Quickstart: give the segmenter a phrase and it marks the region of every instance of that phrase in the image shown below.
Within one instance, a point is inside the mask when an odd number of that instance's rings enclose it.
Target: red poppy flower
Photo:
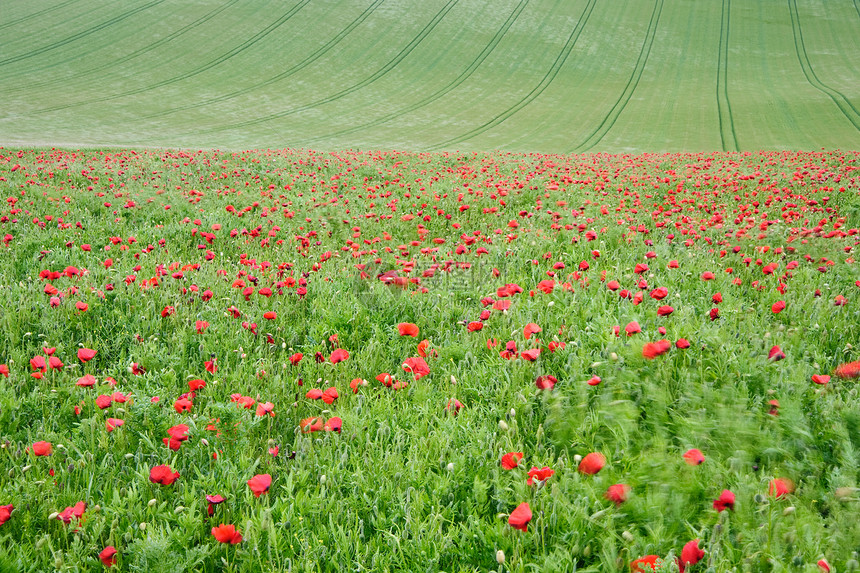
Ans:
[[[531,335],[538,333],[542,331],[541,327],[534,323],[528,323],[524,328],[524,336],[526,340],[530,339]]]
[[[528,524],[531,520],[533,516],[529,505],[527,502],[523,502],[510,514],[508,522],[511,527],[526,532]]]
[[[207,513],[210,518],[213,515],[215,510],[215,506],[225,501],[225,498],[219,494],[214,495],[206,495],[205,498],[208,503],[207,508]]]
[[[707,271],[701,275],[701,279],[705,281],[707,281],[715,279],[715,276],[713,272]]]
[[[714,500],[713,505],[714,509],[721,512],[727,509],[734,511],[735,495],[731,491],[727,490],[723,490],[720,495],[718,499]]]
[[[349,354],[346,350],[342,349],[335,349],[330,356],[330,360],[332,364],[336,364],[343,361],[347,360],[349,358]]]
[[[674,312],[674,308],[668,305],[663,305],[658,308],[657,312],[659,316],[667,316],[673,313]]]
[[[400,323],[397,325],[398,331],[400,336],[406,336],[417,337],[419,333],[419,329],[418,326],[412,323]]]
[[[768,361],[778,361],[786,358],[786,356],[780,348],[779,346],[775,345],[770,350],[768,356]]]
[[[467,330],[470,332],[480,331],[483,327],[484,326],[482,322],[474,321],[470,322],[469,322],[467,326]]]
[[[663,565],[663,559],[656,555],[648,555],[632,561],[630,565],[631,573],[649,573],[661,568]]]
[[[161,312],[161,317],[165,318],[175,313],[175,308],[172,306],[165,306]]]
[[[848,302],[846,298],[842,295],[837,295],[834,300],[834,306],[845,306]]]
[[[604,495],[605,499],[613,502],[617,505],[620,505],[626,501],[631,490],[631,486],[624,484],[616,484],[609,487]]]
[[[683,338],[681,338],[677,340],[675,344],[676,348],[681,349],[686,349],[690,347],[690,342]]]
[[[529,361],[536,361],[541,353],[541,349],[537,348],[536,349],[532,349],[521,352],[520,355],[524,360]]]
[[[326,421],[323,427],[323,430],[329,432],[333,431],[339,433],[341,432],[342,426],[342,419],[339,417],[333,417]]]
[[[822,559],[817,562],[817,566],[818,566],[820,571],[824,573],[828,573],[832,570],[829,564],[826,560],[827,559]]]
[[[35,442],[32,446],[33,454],[36,456],[48,456],[52,455],[52,443],[45,441]]]
[[[668,289],[665,287],[660,287],[655,289],[650,293],[650,297],[655,300],[661,300],[668,296]]]
[[[705,458],[702,452],[698,449],[691,449],[683,454],[683,458],[688,465],[699,465],[705,462]]]
[[[420,357],[410,357],[404,361],[402,366],[404,371],[412,373],[416,381],[430,373],[429,367],[424,359]]]
[[[704,551],[698,547],[699,540],[695,539],[685,544],[682,550],[678,563],[681,573],[683,573],[686,567],[690,565],[694,565],[700,561],[704,556]]]
[[[9,370],[8,365],[4,364],[0,364],[0,375],[2,375],[6,378],[10,377],[9,376]]]
[[[106,546],[99,554],[99,558],[105,567],[110,567],[116,564],[116,558],[117,550],[112,546]]]
[[[826,385],[830,380],[832,376],[826,375],[816,374],[811,377],[812,381],[816,384],[822,385]]]
[[[164,485],[172,485],[180,476],[179,472],[174,472],[168,465],[158,465],[151,468],[149,480],[153,483]]]
[[[217,367],[216,360],[214,357],[212,360],[204,362],[204,367],[206,371],[214,375],[217,371]]]
[[[350,382],[350,387],[353,391],[353,393],[357,393],[360,386],[365,386],[367,385],[367,381],[362,379],[356,378]]]
[[[719,317],[719,307],[715,307],[711,309],[709,313],[709,317],[711,321],[716,321]]]
[[[602,379],[598,376],[595,375],[585,382],[591,386],[595,386],[599,385],[602,381]]]
[[[201,379],[193,379],[188,381],[188,385],[191,392],[196,392],[202,389],[206,386],[206,382]]]
[[[523,452],[511,452],[503,455],[501,459],[501,467],[506,470],[511,470],[519,466],[519,462],[523,457]]]
[[[63,368],[64,364],[58,357],[54,356],[50,356],[48,359],[48,366],[52,369],[56,369],[58,370]]]
[[[115,418],[108,418],[106,421],[106,431],[111,432],[116,428],[124,425],[124,420]]]
[[[785,478],[774,478],[769,485],[769,494],[778,499],[782,498],[794,492],[795,487],[793,482],[789,479]]]
[[[606,465],[606,459],[604,455],[598,452],[593,452],[586,455],[581,461],[578,467],[579,471],[588,475],[595,475]]]
[[[339,396],[337,389],[334,387],[328,387],[322,394],[321,398],[324,403],[331,405]]]
[[[324,422],[322,417],[314,416],[316,417],[311,417],[301,420],[299,426],[302,433],[309,433],[323,430],[324,426]]]
[[[310,389],[306,394],[306,398],[314,400],[321,399],[323,395],[323,394],[322,390],[315,388],[314,389]]]
[[[643,357],[650,360],[667,352],[671,349],[672,345],[668,340],[662,340],[655,342],[647,343],[643,346],[642,353]]]
[[[258,403],[255,414],[259,417],[263,417],[267,415],[271,417],[275,417],[274,408],[274,404],[270,402],[263,403]]]
[[[38,371],[43,373],[47,371],[47,364],[44,356],[38,355],[30,359],[30,363],[31,367],[34,371]]]
[[[76,385],[80,387],[91,387],[95,385],[96,381],[95,377],[91,374],[87,374],[77,380]]]
[[[641,327],[637,321],[632,321],[625,326],[625,332],[628,337],[632,336],[634,334],[641,332]]]
[[[528,472],[528,476],[527,484],[531,486],[536,481],[542,482],[552,476],[555,472],[549,467],[538,468],[533,466]]]
[[[538,376],[535,382],[536,387],[541,390],[552,390],[558,381],[555,376],[549,375],[541,375],[543,376]]]
[[[82,348],[77,351],[77,356],[80,361],[85,363],[93,359],[97,353],[97,351],[92,349]]]
[[[777,314],[781,312],[781,311],[785,309],[786,305],[785,301],[777,301],[777,302],[773,304],[771,309],[773,314]]]
[[[67,507],[62,511],[57,514],[57,519],[64,522],[65,524],[69,524],[73,518],[77,520],[81,519],[86,509],[87,505],[84,501],[79,501],[73,506]]]
[[[4,524],[10,519],[12,511],[14,510],[14,506],[11,504],[6,505],[0,505],[0,527]]]
[[[292,365],[295,365],[302,360],[304,354],[300,353],[295,353],[289,357],[289,360]]]
[[[634,273],[639,274],[641,274],[648,271],[649,269],[648,265],[643,263],[637,263],[634,269]]]
[[[177,413],[181,413],[191,411],[193,404],[191,401],[186,398],[183,398],[176,400],[174,404],[174,408]]]
[[[446,405],[446,411],[454,415],[458,414],[463,405],[458,399],[454,398],[455,399],[449,399]]]
[[[221,543],[237,544],[243,541],[241,533],[235,529],[235,526],[231,524],[227,525],[221,523],[220,525],[211,529],[212,535]]]
[[[248,485],[256,497],[268,492],[272,481],[272,478],[270,474],[258,474],[247,481]]]
[[[848,379],[860,377],[860,361],[853,361],[855,362],[845,363],[840,365],[835,369],[834,374],[837,378]]]
[[[107,395],[101,395],[96,398],[96,404],[99,408],[103,410],[111,406],[112,400],[111,396]]]

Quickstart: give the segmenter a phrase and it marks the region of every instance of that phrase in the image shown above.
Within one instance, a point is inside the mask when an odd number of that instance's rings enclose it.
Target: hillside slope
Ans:
[[[553,153],[846,148],[860,146],[860,0],[777,1],[553,0],[291,0],[283,2],[252,0],[137,0],[122,2],[103,0],[5,0],[0,29],[0,144],[252,148],[269,147],[501,150]]]

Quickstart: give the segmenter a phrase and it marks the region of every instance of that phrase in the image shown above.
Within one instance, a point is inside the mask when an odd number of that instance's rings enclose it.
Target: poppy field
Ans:
[[[483,153],[90,150],[24,149],[0,148],[0,181],[5,199],[0,224],[0,571],[514,571],[854,571],[860,549],[860,402],[858,396],[860,153],[838,151],[566,156]]]
[[[705,151],[857,149],[860,142],[860,0],[713,0],[709,1],[597,0],[169,0],[4,0],[0,41],[0,144],[21,146],[219,148],[393,149],[416,152],[453,150],[564,153],[636,153]]]

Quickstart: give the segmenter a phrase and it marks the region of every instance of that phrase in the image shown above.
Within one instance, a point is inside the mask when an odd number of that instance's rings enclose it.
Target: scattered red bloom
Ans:
[[[534,334],[542,332],[541,327],[534,323],[528,323],[524,328],[523,334],[526,340],[530,339],[532,334]]]
[[[343,361],[347,360],[349,358],[349,354],[346,350],[342,349],[335,349],[330,356],[330,360],[332,364],[336,364]]]
[[[12,511],[14,510],[14,506],[11,504],[6,505],[0,505],[0,527],[4,524],[10,519]]]
[[[845,363],[840,365],[835,369],[834,374],[837,378],[846,379],[851,379],[860,377],[860,361],[853,361],[855,362]]]
[[[510,514],[508,522],[511,527],[526,532],[528,524],[531,520],[533,516],[529,505],[527,502],[523,502]]]
[[[533,361],[537,360],[542,350],[536,347],[535,349],[531,349],[524,351],[520,353],[520,357],[527,361]]]
[[[230,524],[229,525],[221,524],[220,525],[211,529],[212,535],[221,543],[237,544],[242,542],[243,538],[240,532],[236,530],[234,525]]]
[[[768,361],[777,361],[782,360],[786,358],[786,356],[777,344],[770,349],[768,356]]]
[[[52,443],[45,441],[35,442],[32,446],[33,454],[36,456],[48,456],[52,455]]]
[[[699,540],[695,539],[685,544],[682,550],[681,555],[678,561],[680,572],[683,573],[688,565],[694,565],[700,561],[704,556],[704,551],[698,547]]]
[[[174,472],[168,465],[158,465],[151,468],[149,480],[153,483],[164,485],[172,485],[180,476],[179,472]]]
[[[812,381],[816,384],[822,385],[826,385],[830,380],[832,376],[826,375],[816,374],[811,377]]]
[[[275,417],[274,408],[274,404],[270,402],[263,403],[258,403],[255,414],[259,417],[263,417],[267,415],[271,417]]]
[[[795,488],[794,484],[789,478],[774,478],[769,484],[769,494],[777,499],[780,499],[794,492]]]
[[[713,507],[717,512],[721,512],[727,509],[734,511],[735,497],[734,493],[728,490],[723,490],[720,495],[718,499],[714,500]]]
[[[648,555],[632,561],[630,565],[631,573],[649,573],[655,571],[663,566],[663,559],[657,555]]]
[[[655,342],[647,343],[643,346],[642,353],[643,357],[650,360],[667,352],[671,349],[672,345],[668,340],[662,340]]]
[[[690,347],[690,342],[683,338],[681,338],[677,340],[675,344],[676,348],[681,349],[686,349]]]
[[[256,497],[268,492],[272,481],[272,478],[270,474],[258,474],[247,481],[249,487]]]
[[[702,452],[698,449],[691,449],[683,454],[683,458],[688,465],[699,465],[705,462],[705,458]]]
[[[772,313],[777,314],[781,312],[785,309],[786,305],[785,301],[780,300],[780,301],[775,302],[771,307]]]
[[[115,547],[111,546],[106,546],[99,554],[99,558],[102,563],[105,567],[110,567],[116,564],[116,557],[117,551]]]
[[[124,425],[124,420],[115,418],[108,418],[106,421],[106,431],[111,432],[116,428]]]
[[[523,452],[510,452],[503,455],[501,459],[501,467],[506,470],[511,470],[519,466],[519,462],[523,457]]]
[[[402,366],[404,371],[408,372],[413,374],[416,381],[430,373],[429,367],[424,359],[420,357],[410,357],[404,361]]]
[[[663,305],[658,308],[657,312],[659,316],[666,316],[670,315],[674,312],[674,308],[668,305]]]
[[[77,356],[80,361],[85,363],[91,360],[96,356],[97,352],[96,350],[86,348],[82,348],[77,351]]]
[[[580,462],[578,468],[580,472],[589,475],[595,475],[606,465],[606,459],[604,455],[598,452],[593,452],[586,455]]]
[[[631,486],[624,484],[616,484],[609,487],[604,495],[605,499],[613,502],[617,505],[620,505],[626,501],[631,490]]]
[[[323,430],[324,426],[324,422],[322,417],[317,416],[311,417],[301,420],[299,426],[302,433],[310,433]]]
[[[73,506],[67,507],[62,511],[57,514],[57,519],[68,525],[73,518],[77,520],[81,519],[86,509],[87,505],[85,501],[79,501]]]
[[[558,381],[555,376],[549,375],[542,375],[538,376],[535,382],[536,387],[541,390],[552,390]]]
[[[406,336],[417,337],[419,333],[419,329],[418,326],[412,323],[400,323],[397,325],[399,336]]]
[[[550,477],[556,472],[549,467],[538,468],[533,466],[528,472],[528,476],[527,484],[531,486],[536,481],[543,482]]]

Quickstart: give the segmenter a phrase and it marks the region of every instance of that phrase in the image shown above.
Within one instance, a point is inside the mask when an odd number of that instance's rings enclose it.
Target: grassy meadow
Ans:
[[[240,572],[799,572],[860,571],[860,270],[860,0],[809,1],[383,0],[132,0],[7,0],[0,9],[0,387],[0,571]]]
[[[264,151],[257,152],[1,150],[0,173],[7,198],[2,217],[0,378],[0,570],[93,570],[106,547],[105,565],[127,571],[630,571],[638,559],[660,556],[671,571],[680,557],[688,571],[819,571],[821,559],[840,571],[857,570],[860,426],[856,257],[860,158],[857,153],[734,153],[571,157],[547,155]]]

